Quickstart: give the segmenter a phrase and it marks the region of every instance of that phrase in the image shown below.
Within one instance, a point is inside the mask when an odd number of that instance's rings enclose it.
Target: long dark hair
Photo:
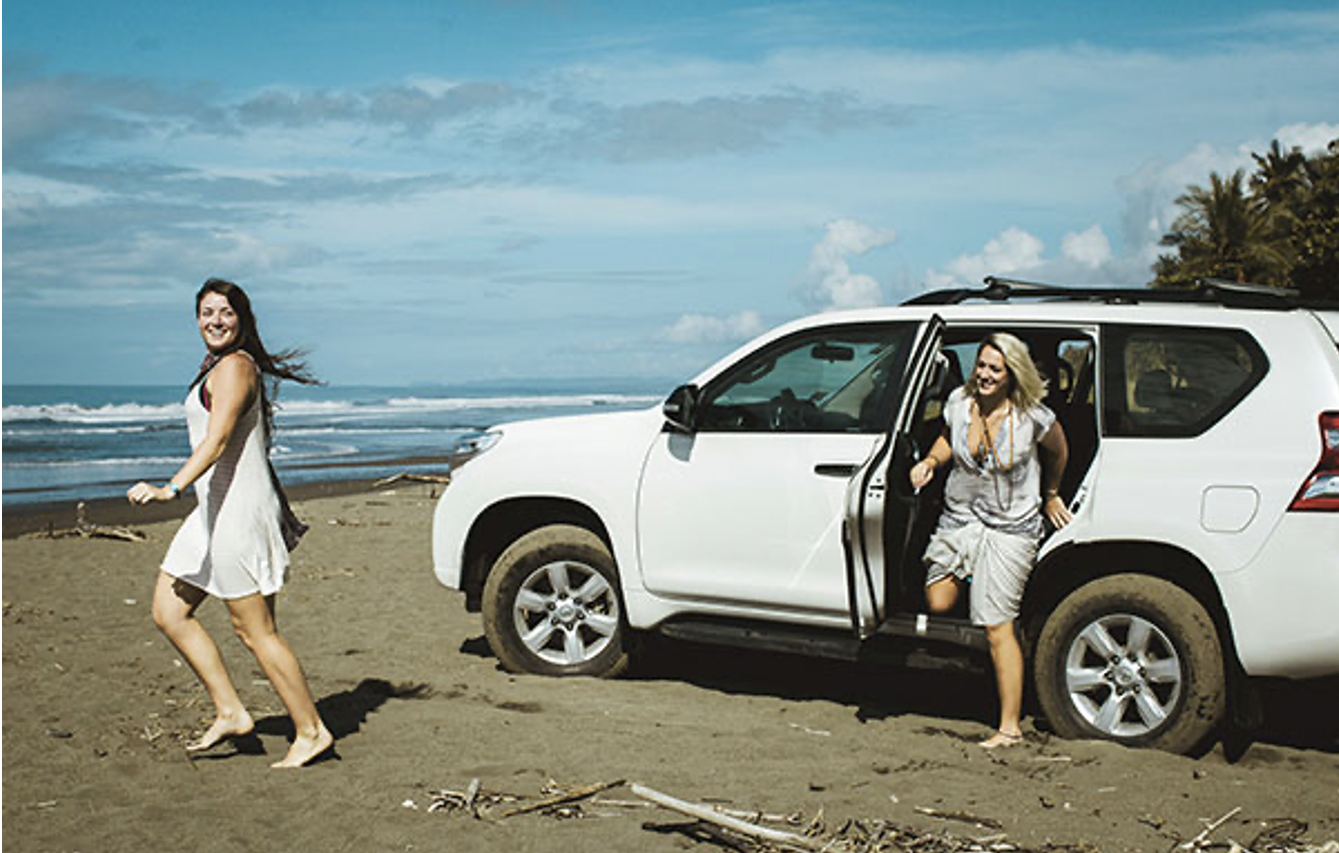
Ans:
[[[196,312],[198,317],[201,303],[207,294],[216,293],[225,297],[240,322],[237,340],[224,350],[210,355],[205,360],[190,387],[194,388],[222,357],[239,350],[246,352],[260,369],[263,381],[260,391],[268,436],[273,432],[272,400],[277,397],[281,380],[287,380],[307,385],[321,384],[311,373],[303,359],[305,352],[299,349],[286,349],[273,352],[268,351],[261,340],[249,298],[241,287],[233,282],[218,278],[208,278],[197,292],[195,300]]]

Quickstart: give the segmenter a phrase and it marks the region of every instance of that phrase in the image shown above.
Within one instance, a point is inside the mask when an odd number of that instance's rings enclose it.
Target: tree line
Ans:
[[[1160,243],[1175,250],[1161,255],[1153,266],[1154,287],[1190,287],[1200,278],[1215,278],[1298,289],[1303,299],[1339,302],[1339,139],[1332,140],[1323,152],[1308,156],[1296,147],[1286,151],[1276,139],[1264,154],[1251,154],[1256,166],[1249,176],[1243,168],[1226,177],[1211,172],[1208,186],[1191,185],[1176,201],[1181,211]]]

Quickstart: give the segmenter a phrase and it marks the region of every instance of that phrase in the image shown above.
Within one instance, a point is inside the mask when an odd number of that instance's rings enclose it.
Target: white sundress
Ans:
[[[271,595],[282,587],[290,558],[281,530],[281,504],[271,478],[260,392],[238,421],[222,457],[193,484],[199,502],[175,536],[163,560],[163,571],[221,599],[234,599],[254,594]],[[200,399],[204,378],[187,394],[185,410],[191,448],[196,448],[205,437],[210,414]]]

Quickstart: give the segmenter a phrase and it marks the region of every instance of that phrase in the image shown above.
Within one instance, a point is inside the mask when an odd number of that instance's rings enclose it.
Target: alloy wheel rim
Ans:
[[[1103,735],[1117,739],[1137,738],[1157,730],[1169,721],[1182,692],[1184,677],[1180,656],[1168,636],[1154,623],[1138,615],[1123,613],[1104,616],[1089,623],[1071,641],[1065,664],[1065,685],[1072,706],[1085,721]]]
[[[593,567],[579,561],[561,560],[548,563],[536,569],[521,583],[513,608],[515,630],[521,642],[530,652],[546,662],[563,666],[576,666],[598,657],[609,645],[618,630],[619,614],[617,597],[610,583]]]

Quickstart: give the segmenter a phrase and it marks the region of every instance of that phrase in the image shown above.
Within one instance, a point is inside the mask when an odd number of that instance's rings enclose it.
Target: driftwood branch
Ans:
[[[927,807],[915,807],[915,811],[925,815],[941,819],[963,822],[986,828],[998,830],[1004,828],[999,821],[989,818],[981,817],[961,812],[942,811]]]
[[[104,538],[130,542],[137,542],[144,541],[148,538],[141,532],[124,527],[99,525],[89,520],[87,516],[88,511],[87,504],[80,500],[76,505],[76,521],[74,529],[66,534],[83,538]],[[48,535],[54,538],[57,534],[48,532]]]
[[[445,789],[434,792],[428,808],[429,813],[441,810],[464,812],[477,819],[482,819],[485,810],[500,803],[512,803],[517,801],[517,797],[509,794],[486,792],[482,789],[480,780],[476,777],[472,779],[464,792]]]
[[[576,801],[590,797],[605,790],[625,784],[623,779],[610,782],[596,783],[542,799],[535,802],[509,809],[499,814],[497,818],[502,819]]]
[[[372,488],[377,489],[401,482],[419,482],[446,485],[451,482],[450,474],[444,475],[416,474],[405,472],[401,472],[396,474],[376,481],[372,484]]]
[[[481,784],[479,779],[476,777],[471,779],[464,796],[464,800],[463,807],[473,813],[475,810],[475,805],[481,789]]]
[[[807,851],[820,851],[824,847],[814,840],[794,833],[762,826],[722,814],[707,806],[683,801],[640,784],[635,783],[630,786],[633,793],[660,806],[743,835],[775,844],[785,845]]]
[[[1197,835],[1193,838],[1177,847],[1176,850],[1191,850],[1205,846],[1208,838],[1211,833],[1241,811],[1241,807],[1236,807],[1215,821],[1210,823]]]

